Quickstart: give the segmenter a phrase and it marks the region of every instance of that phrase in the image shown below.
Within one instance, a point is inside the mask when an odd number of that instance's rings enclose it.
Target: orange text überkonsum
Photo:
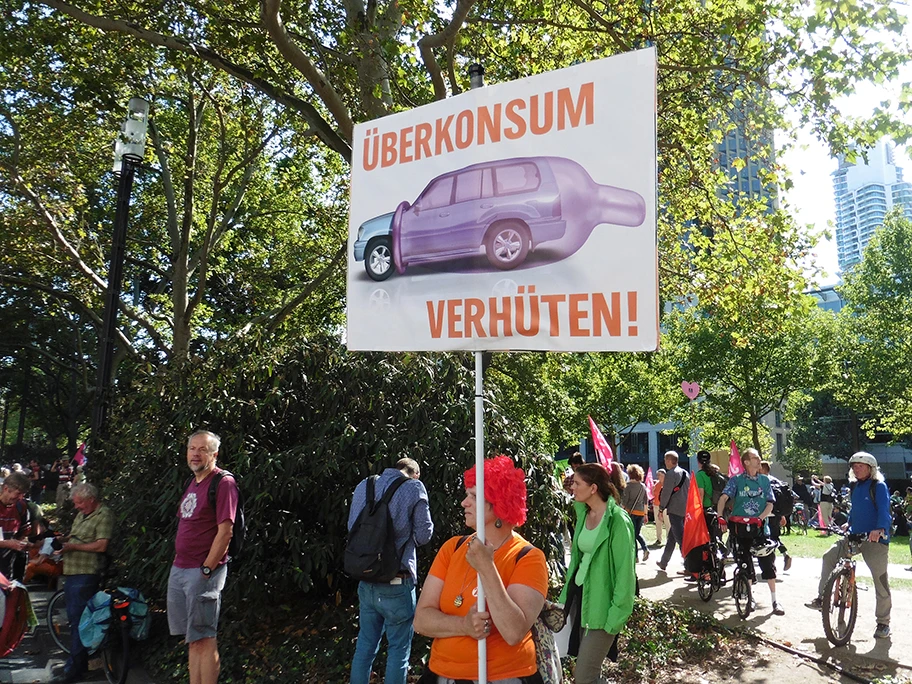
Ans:
[[[393,166],[490,143],[497,143],[504,139],[517,140],[527,135],[543,135],[552,131],[591,125],[594,121],[594,82],[588,82],[579,86],[575,94],[567,87],[523,98],[465,109],[459,113],[381,133],[379,126],[368,128],[362,141],[362,168],[367,171]]]

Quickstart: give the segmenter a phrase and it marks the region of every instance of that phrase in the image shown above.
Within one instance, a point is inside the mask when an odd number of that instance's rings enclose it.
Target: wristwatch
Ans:
[[[201,571],[205,577],[209,578],[212,572],[212,569],[205,565],[201,565]]]

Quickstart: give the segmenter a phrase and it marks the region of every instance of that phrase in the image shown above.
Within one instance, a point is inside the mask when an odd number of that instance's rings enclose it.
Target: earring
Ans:
[[[497,518],[494,523],[495,528],[499,528],[498,529],[502,528],[503,524],[502,520],[498,518]]]

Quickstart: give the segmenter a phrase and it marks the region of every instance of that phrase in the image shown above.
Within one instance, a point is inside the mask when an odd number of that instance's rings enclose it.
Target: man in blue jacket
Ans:
[[[852,507],[849,515],[848,532],[856,534],[868,534],[867,542],[862,544],[862,556],[872,575],[876,594],[875,616],[877,621],[874,638],[888,638],[890,634],[890,615],[892,603],[888,579],[888,554],[889,538],[892,522],[889,500],[889,491],[874,457],[867,452],[857,452],[849,459]],[[848,542],[841,538],[824,554],[818,596],[808,606],[818,609],[822,608],[822,598],[826,582],[843,553],[843,545]]]
[[[411,645],[416,599],[417,568],[416,547],[428,543],[433,533],[433,528],[426,489],[420,479],[420,465],[410,457],[398,460],[394,468],[385,468],[376,484],[375,495],[378,500],[393,482],[404,476],[409,479],[396,490],[389,503],[389,510],[395,531],[396,548],[401,552],[400,573],[390,581],[383,583],[360,582],[358,591],[359,599],[359,632],[351,668],[350,684],[368,684],[371,677],[372,666],[380,645],[381,637],[386,633],[388,648],[385,677],[386,684],[406,684]],[[367,479],[363,479],[355,489],[348,521],[348,530],[352,529],[367,501]]]

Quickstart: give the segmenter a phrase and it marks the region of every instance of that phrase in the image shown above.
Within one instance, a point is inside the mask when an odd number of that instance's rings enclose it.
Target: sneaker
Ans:
[[[873,637],[877,638],[889,638],[891,633],[889,624],[877,624]]]
[[[642,559],[645,563],[648,559],[650,554],[648,548],[643,550],[643,557]]]
[[[662,572],[666,571],[667,565],[667,564],[662,563],[661,559],[657,562],[657,566]]]
[[[790,555],[786,554],[784,556],[784,571],[786,572],[790,570],[792,563],[792,558]]]
[[[779,602],[774,602],[772,609],[774,615],[781,616],[785,614],[785,612],[782,606]]]
[[[819,596],[811,601],[805,604],[807,608],[808,607],[817,610],[822,610],[822,600]]]
[[[685,578],[684,576],[684,581],[690,583],[696,583],[698,580],[697,576],[692,574],[688,574]]]

